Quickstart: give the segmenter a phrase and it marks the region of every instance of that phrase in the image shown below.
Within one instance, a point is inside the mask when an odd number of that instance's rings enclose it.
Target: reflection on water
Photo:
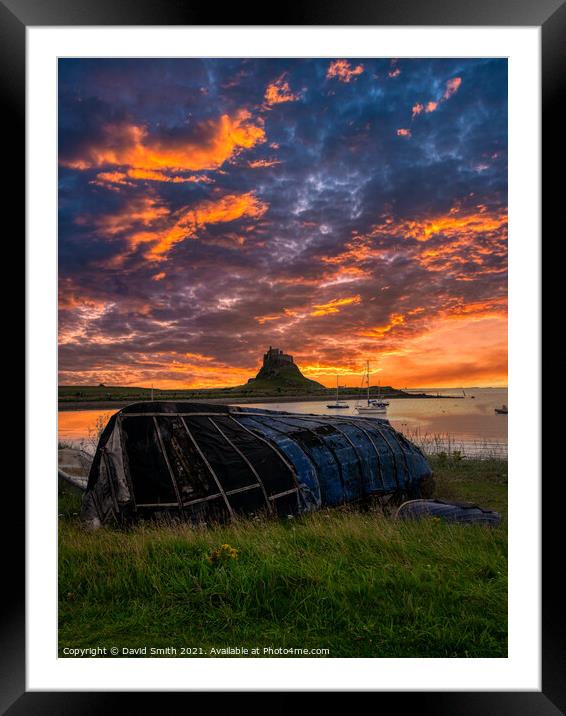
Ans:
[[[93,453],[98,441],[98,436],[100,431],[117,410],[107,410],[90,409],[88,410],[58,411],[58,438],[60,443],[79,445],[84,449]]]
[[[480,389],[466,390],[466,397],[459,391],[452,389],[435,389],[429,393],[455,397],[423,399],[391,399],[385,415],[394,427],[421,446],[428,452],[452,452],[456,450],[471,456],[479,454],[505,457],[507,453],[507,415],[495,415],[494,408],[508,402],[507,389]],[[356,400],[346,400],[348,409],[327,409],[327,402],[267,403],[254,404],[253,408],[262,408],[300,413],[328,414],[345,416],[356,415]]]
[[[507,449],[507,416],[495,414],[494,409],[502,404],[508,404],[507,389],[466,389],[467,398],[462,396],[462,392],[454,389],[440,389],[431,392],[458,397],[435,399],[391,399],[386,415],[393,426],[424,447],[427,451],[460,450],[466,454],[484,453],[506,455]],[[96,444],[98,428],[107,422],[115,410],[97,410],[59,411],[59,441],[77,443],[81,442],[92,449]],[[348,400],[348,409],[330,410],[326,407],[329,401],[265,403],[248,404],[234,403],[243,406],[300,413],[328,414],[345,416],[357,414],[355,410],[356,400]]]

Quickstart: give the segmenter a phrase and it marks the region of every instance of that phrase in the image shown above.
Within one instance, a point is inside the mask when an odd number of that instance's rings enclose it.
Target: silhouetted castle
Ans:
[[[263,355],[263,367],[268,369],[272,367],[284,367],[294,363],[292,355],[285,354],[277,348],[273,348],[270,346],[268,351]]]
[[[268,350],[263,356],[263,364],[255,379],[251,379],[247,382],[252,382],[257,379],[264,378],[273,378],[279,375],[282,369],[286,369],[287,374],[296,372],[297,376],[303,377],[299,369],[294,362],[293,357],[277,348],[270,346]]]

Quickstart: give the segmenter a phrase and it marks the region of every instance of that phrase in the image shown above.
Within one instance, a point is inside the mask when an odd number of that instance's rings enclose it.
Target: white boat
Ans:
[[[389,403],[379,398],[379,393],[380,388],[378,386],[378,399],[370,399],[370,376],[369,361],[367,361],[366,379],[367,383],[367,400],[365,405],[356,405],[356,411],[361,414],[384,414]]]
[[[349,404],[343,401],[339,401],[338,396],[339,389],[338,380],[338,375],[336,378],[336,399],[335,403],[331,404],[327,404],[327,408],[336,409],[342,409],[349,408]]]

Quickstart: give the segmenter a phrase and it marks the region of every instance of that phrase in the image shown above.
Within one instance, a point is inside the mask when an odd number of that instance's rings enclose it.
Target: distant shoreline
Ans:
[[[300,395],[298,396],[245,397],[219,398],[192,398],[180,399],[166,402],[201,402],[205,404],[219,404],[223,405],[240,404],[310,402],[330,402],[334,400],[334,395],[318,396],[310,396]],[[136,402],[150,402],[137,400],[129,401],[112,400],[100,401],[84,400],[86,401],[58,401],[58,411],[101,409],[109,409],[113,408],[117,410]],[[435,395],[422,393],[412,394],[396,395],[386,399],[457,399],[466,399],[462,395]],[[361,400],[364,396],[355,395],[340,395],[340,400]],[[163,402],[159,399],[153,402]]]

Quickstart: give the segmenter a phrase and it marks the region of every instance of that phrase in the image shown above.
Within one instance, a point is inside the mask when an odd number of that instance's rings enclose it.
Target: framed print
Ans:
[[[566,707],[563,682],[564,619],[550,596],[558,592],[556,568],[541,557],[541,524],[546,554],[559,537],[551,506],[541,496],[540,374],[540,111],[554,141],[563,142],[556,108],[562,89],[566,11],[558,0],[534,7],[403,3],[390,8],[311,7],[289,15],[286,25],[208,24],[202,9],[140,3],[133,7],[8,1],[1,4],[4,95],[21,155],[25,114],[27,367],[26,496],[18,484],[10,504],[26,506],[26,563],[4,631],[4,707],[10,713],[58,713],[103,708],[122,692],[175,691],[378,691],[413,701],[427,713],[558,713]],[[558,164],[558,152],[547,149],[545,168]],[[58,484],[46,477],[58,460]]]

